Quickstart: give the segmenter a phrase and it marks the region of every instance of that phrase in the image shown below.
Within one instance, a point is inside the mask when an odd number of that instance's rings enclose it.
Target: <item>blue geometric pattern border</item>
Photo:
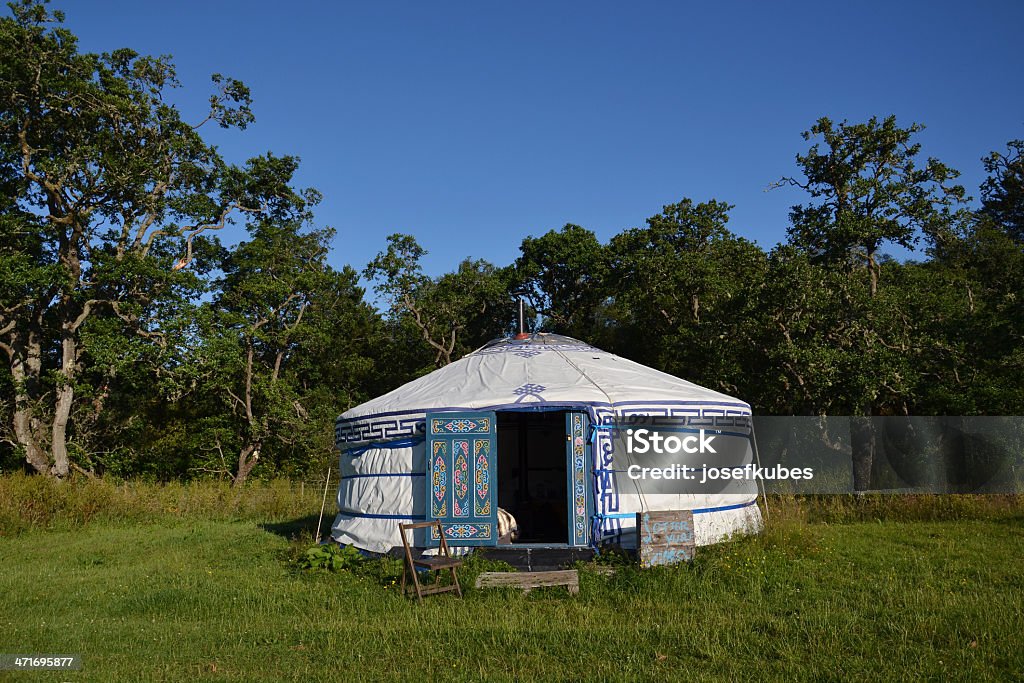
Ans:
[[[527,358],[547,352],[577,352],[609,354],[601,349],[585,344],[545,344],[511,343],[478,350],[468,355],[475,356],[506,354],[512,354]]]
[[[596,403],[553,402],[548,403],[552,408],[561,407],[586,411],[594,419],[598,413],[612,415],[650,415],[680,417],[736,417],[749,416],[752,412],[747,404],[736,402],[679,401],[643,402]],[[340,449],[345,444],[371,442],[383,442],[424,435],[426,409],[413,409],[353,418],[338,418],[335,427],[336,443]],[[475,408],[459,407],[431,408],[431,412],[518,410],[522,409],[522,403],[506,403]]]

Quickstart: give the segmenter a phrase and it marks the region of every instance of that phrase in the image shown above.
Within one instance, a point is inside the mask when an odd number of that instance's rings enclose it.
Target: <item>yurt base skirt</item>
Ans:
[[[402,546],[398,524],[406,522],[419,521],[412,516],[390,515],[352,512],[338,514],[332,527],[332,538],[339,543],[375,553],[387,553]],[[762,516],[755,500],[746,502],[694,510],[694,531],[695,541],[698,546],[724,542],[734,536],[759,532],[762,527]],[[610,543],[628,549],[636,548],[635,512],[606,514],[602,521],[602,543]]]
[[[697,546],[710,545],[727,541],[736,536],[761,532],[763,525],[762,516],[756,501],[719,506],[714,508],[700,508],[694,510],[694,539]],[[636,520],[636,512],[606,515],[602,528],[602,542],[619,546],[625,549],[635,549],[637,545]]]

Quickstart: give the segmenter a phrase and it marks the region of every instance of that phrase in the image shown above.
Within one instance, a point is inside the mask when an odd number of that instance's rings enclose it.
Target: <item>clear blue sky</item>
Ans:
[[[317,220],[338,230],[331,263],[361,268],[383,247],[387,233],[410,232],[430,251],[425,268],[437,275],[468,255],[507,265],[517,256],[520,239],[574,222],[594,230],[603,241],[684,197],[721,199],[735,205],[730,228],[768,248],[785,237],[788,207],[804,198],[792,188],[765,192],[772,180],[795,172],[794,155],[807,147],[799,136],[821,115],[854,121],[895,113],[901,124],[924,123],[923,151],[962,171],[962,181],[973,196],[983,175],[979,157],[1024,134],[1023,44],[1024,2],[612,2],[326,2],[55,0],[86,51],[102,51],[127,46],[147,54],[173,54],[184,87],[178,94],[182,108],[199,116],[214,70],[241,79],[252,87],[257,123],[242,133],[217,134],[214,138],[231,161],[270,150],[302,157],[301,184],[315,186],[326,195]]]

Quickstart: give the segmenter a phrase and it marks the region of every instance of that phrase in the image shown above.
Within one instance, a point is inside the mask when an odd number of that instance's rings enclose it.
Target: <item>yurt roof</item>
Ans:
[[[339,419],[339,426],[387,416],[415,416],[433,410],[533,410],[566,406],[600,406],[617,412],[630,406],[682,405],[721,406],[724,413],[750,414],[749,405],[740,400],[643,365],[566,336],[537,333],[523,339],[502,339],[496,340],[454,362],[345,412]],[[345,441],[358,440],[357,435],[341,428],[338,436]]]

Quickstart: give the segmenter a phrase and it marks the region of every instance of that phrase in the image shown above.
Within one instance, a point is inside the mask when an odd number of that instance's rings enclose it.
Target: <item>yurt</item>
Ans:
[[[496,340],[454,362],[342,414],[336,421],[336,442],[340,452],[340,483],[337,495],[338,513],[331,530],[334,541],[381,554],[402,545],[398,523],[440,518],[450,546],[484,546],[498,544],[498,508],[510,513],[519,528],[516,543],[576,548],[635,544],[636,512],[652,510],[692,510],[695,541],[700,546],[761,528],[755,484],[725,493],[646,493],[611,464],[611,434],[607,426],[626,416],[684,417],[711,430],[751,424],[751,409],[747,403],[564,336],[538,333]]]

